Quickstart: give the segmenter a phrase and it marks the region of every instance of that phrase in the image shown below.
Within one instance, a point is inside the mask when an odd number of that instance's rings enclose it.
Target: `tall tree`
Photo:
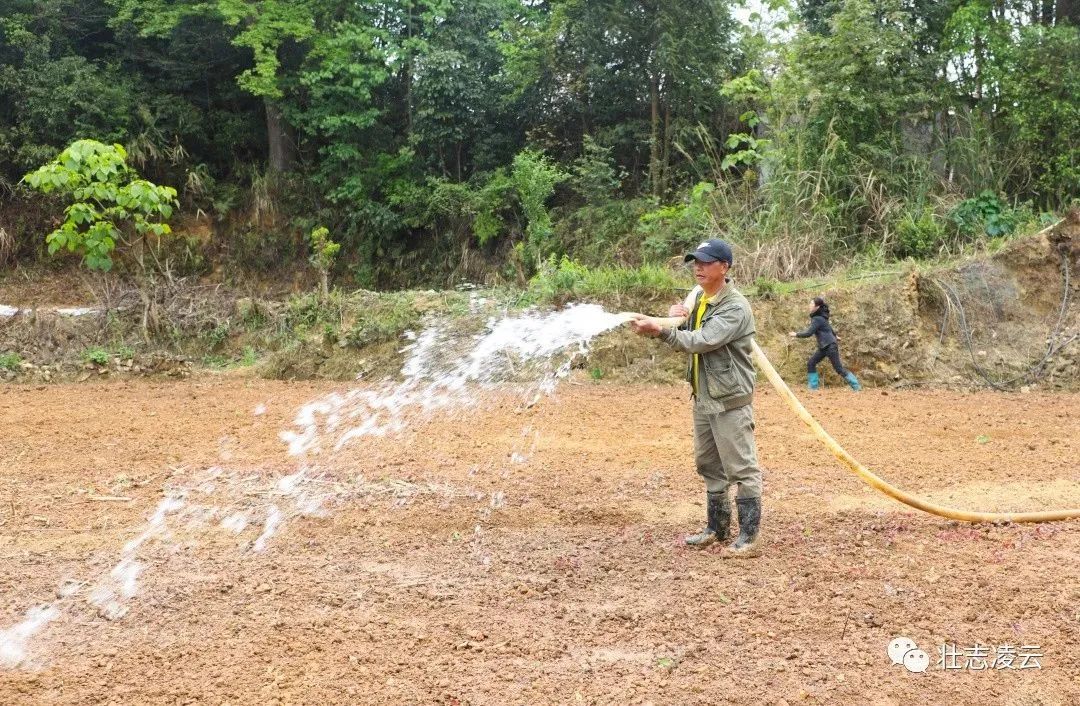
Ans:
[[[476,167],[487,170],[508,162],[521,142],[519,118],[504,109],[503,96],[507,91],[503,75],[503,55],[500,49],[499,36],[520,5],[516,0],[443,0],[419,8],[407,1],[408,34],[399,40],[407,57],[402,70],[396,76],[405,105],[405,127],[408,143],[415,148],[421,159],[449,178],[459,181],[467,178]],[[507,137],[517,143],[506,150]]]
[[[143,36],[168,37],[184,23],[196,18],[210,18],[233,30],[233,44],[252,51],[252,63],[237,76],[237,82],[244,90],[264,100],[267,147],[270,170],[287,171],[296,164],[295,140],[290,126],[283,118],[281,102],[284,95],[282,88],[282,68],[295,68],[305,51],[298,45],[316,32],[316,15],[321,8],[318,0],[213,0],[203,3],[193,3],[182,0],[108,0],[116,9],[113,25],[135,25]]]
[[[643,167],[649,192],[658,197],[666,194],[670,181],[674,140],[679,131],[713,115],[722,102],[719,89],[735,63],[734,23],[725,3],[715,0],[561,0],[552,3],[550,21],[542,38],[547,48],[537,60],[545,65],[532,70],[531,76],[542,83],[548,109],[543,124],[546,133],[555,136],[556,151],[567,155],[579,151],[583,135],[595,133],[600,140],[615,147],[617,155],[636,175]]]

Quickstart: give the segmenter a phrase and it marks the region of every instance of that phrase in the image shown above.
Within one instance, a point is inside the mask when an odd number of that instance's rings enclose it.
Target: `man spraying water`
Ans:
[[[727,275],[733,260],[731,247],[724,241],[715,239],[704,242],[693,252],[685,256],[685,262],[692,262],[697,285],[682,305],[671,306],[668,319],[658,319],[639,314],[632,315],[631,326],[636,333],[657,338],[676,349],[690,354],[686,376],[692,387],[695,459],[696,469],[705,481],[707,494],[707,526],[700,533],[686,537],[686,545],[704,547],[730,538],[731,507],[727,490],[735,485],[739,528],[739,537],[728,547],[727,556],[757,556],[763,482],[757,460],[752,403],[755,381],[752,353],[755,322],[749,303],[734,287]]]

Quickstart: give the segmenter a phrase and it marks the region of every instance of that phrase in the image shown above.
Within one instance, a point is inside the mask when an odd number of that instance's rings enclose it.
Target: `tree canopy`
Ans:
[[[776,239],[804,238],[812,252],[809,268],[874,247],[890,256],[928,256],[987,231],[953,216],[957,208],[991,197],[998,208],[1031,214],[1067,207],[1080,194],[1080,2],[1064,0],[767,0],[741,3],[701,0],[0,0],[0,221],[26,209],[19,181],[81,139],[123,145],[127,159],[150,182],[176,188],[182,212],[213,218],[222,248],[258,268],[308,260],[308,232],[324,224],[341,244],[336,270],[361,284],[398,283],[403,261],[416,281],[478,275],[482,263],[505,276],[526,276],[550,255],[634,263],[668,256],[706,234],[722,234],[747,248]],[[269,249],[263,259],[236,245],[254,232]]]

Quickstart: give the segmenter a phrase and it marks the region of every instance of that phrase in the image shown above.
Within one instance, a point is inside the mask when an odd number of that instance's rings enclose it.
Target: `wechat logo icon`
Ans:
[[[903,665],[909,672],[916,673],[925,672],[929,665],[930,661],[929,655],[924,651],[918,648],[914,641],[906,637],[898,636],[887,645],[887,653],[893,665]]]

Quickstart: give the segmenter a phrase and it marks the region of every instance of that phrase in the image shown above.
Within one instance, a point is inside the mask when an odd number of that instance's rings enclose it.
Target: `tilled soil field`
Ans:
[[[472,407],[410,419],[404,431],[324,449],[306,473],[305,495],[289,495],[298,463],[281,437],[303,404],[346,387],[205,377],[177,383],[139,382],[0,388],[0,639],[0,704],[632,704],[933,703],[1080,704],[1080,521],[1034,526],[971,526],[918,513],[872,492],[836,463],[772,392],[761,392],[756,407],[760,458],[766,474],[763,557],[728,561],[719,550],[688,551],[680,540],[702,524],[704,491],[692,465],[689,407],[684,387],[619,386],[576,381],[529,408],[512,392],[488,396]],[[859,395],[833,388],[807,398],[809,409],[856,457],[893,482],[941,503],[969,509],[1032,510],[1080,506],[1080,395],[865,391]],[[924,674],[891,663],[885,647],[896,636],[910,637],[931,659]],[[27,611],[48,606],[49,618],[36,632],[26,627]],[[1015,662],[994,658],[1016,649]]]

